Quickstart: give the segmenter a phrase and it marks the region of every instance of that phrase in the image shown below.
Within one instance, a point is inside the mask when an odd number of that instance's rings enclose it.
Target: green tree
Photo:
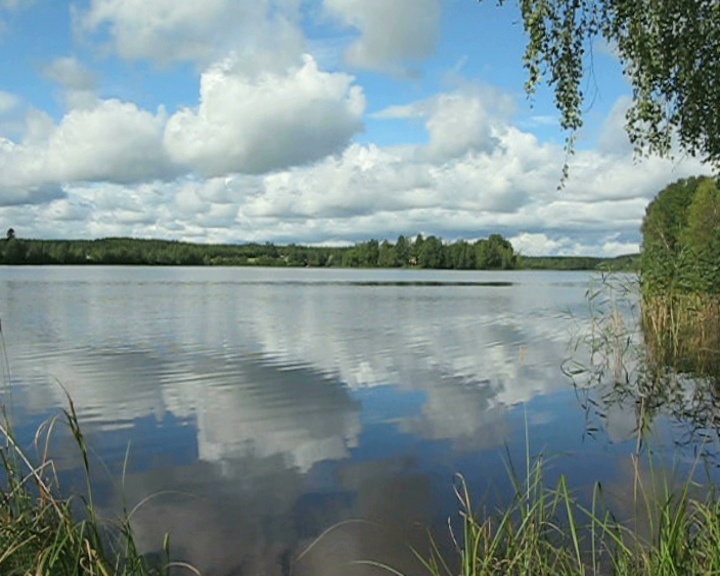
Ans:
[[[27,246],[23,241],[16,238],[12,238],[7,240],[6,240],[3,252],[3,263],[13,265],[26,263]]]
[[[406,238],[402,235],[400,235],[397,240],[395,247],[398,262],[399,266],[404,267],[409,266],[410,254],[410,246]]]
[[[513,249],[511,243],[499,234],[493,234],[488,238],[487,245],[488,258],[486,267],[496,269],[510,269],[514,268],[515,261]]]
[[[518,260],[511,243],[500,234],[491,234],[488,239],[480,239],[474,245],[475,269],[515,269],[518,265]]]
[[[475,242],[473,246],[475,257],[475,268],[481,270],[486,269],[490,266],[488,264],[489,260],[488,241],[485,239],[480,239]]]
[[[632,86],[633,98],[627,117],[626,130],[637,152],[669,154],[675,134],[682,149],[693,156],[700,155],[720,167],[720,90],[716,87],[720,73],[720,3],[716,0],[517,0],[528,40],[524,60],[528,75],[526,89],[530,95],[543,79],[554,92],[562,127],[568,131],[567,148],[572,151],[576,132],[582,125],[583,111],[586,106],[582,85],[592,64],[587,52],[596,41],[603,40],[613,47],[622,63],[625,76]]]
[[[681,234],[682,242],[685,246],[688,254],[686,259],[689,279],[693,289],[706,293],[720,293],[720,189],[712,179],[705,179],[699,184],[688,209],[687,220],[687,226]]]
[[[459,240],[447,247],[451,268],[466,270],[475,268],[475,252],[472,246],[464,240]]]
[[[389,241],[385,240],[380,245],[379,249],[378,266],[384,268],[391,268],[398,267],[399,263],[397,255],[396,247],[392,245]]]
[[[409,254],[409,263],[416,266],[419,265],[419,259],[425,239],[421,233],[419,233],[410,247]]]
[[[681,241],[688,222],[688,209],[702,179],[690,178],[672,183],[658,193],[656,197],[648,205],[641,229],[643,239],[642,246],[641,266],[643,287],[645,291],[665,292],[681,288],[684,281],[683,276],[684,262],[687,256],[685,244]]]
[[[363,265],[369,267],[377,267],[379,258],[379,243],[376,239],[372,239],[364,244],[363,257]]]
[[[430,235],[423,241],[418,254],[418,265],[422,268],[428,268],[437,269],[446,267],[445,248],[440,238]]]

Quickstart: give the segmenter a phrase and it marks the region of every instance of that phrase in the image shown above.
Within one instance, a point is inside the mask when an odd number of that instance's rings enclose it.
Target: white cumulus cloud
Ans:
[[[164,142],[173,160],[207,175],[214,176],[236,172],[259,173],[317,160],[342,149],[354,134],[361,130],[365,101],[361,88],[353,84],[353,77],[343,73],[330,73],[320,70],[312,57],[305,56],[302,63],[282,74],[268,73],[253,77],[238,72],[234,67],[235,59],[229,58],[211,67],[201,77],[200,104],[196,109],[184,108],[170,118],[166,128]]]
[[[296,25],[297,0],[92,0],[87,10],[77,12],[79,22],[83,29],[100,37],[105,33],[113,50],[125,59],[146,59],[162,63],[184,60],[188,61],[209,62],[231,49],[239,50],[245,48],[253,55],[262,51],[271,52],[277,57],[283,52],[290,52],[294,58],[302,49],[303,36]]]
[[[46,168],[50,174],[63,181],[104,181],[126,183],[169,176],[173,172],[162,146],[162,135],[165,122],[165,112],[161,110],[155,114],[139,108],[135,105],[117,100],[100,101],[95,108],[88,110],[73,110],[67,114],[49,139],[46,150]]]
[[[436,46],[441,9],[440,0],[325,0],[326,9],[337,17],[346,25],[356,28],[360,35],[348,48],[346,58],[351,65],[363,68],[386,71],[400,71],[407,70],[407,65],[431,56]]]
[[[48,190],[58,190],[67,182],[98,181],[128,183],[170,177],[176,169],[169,162],[162,145],[162,136],[165,123],[164,111],[153,114],[134,105],[116,100],[99,101],[93,109],[75,109],[66,114],[56,127],[46,115],[32,113],[29,117],[28,138],[19,144],[6,139],[0,141],[0,192],[5,203],[11,199],[42,203],[48,199]],[[59,193],[52,193],[50,197],[57,197]]]
[[[512,99],[506,94],[488,87],[467,86],[451,92],[442,93],[428,99],[404,105],[394,105],[374,113],[372,117],[376,119],[424,119],[429,141],[424,152],[430,159],[439,162],[462,156],[469,152],[492,152],[500,143],[500,132],[507,129],[508,121],[514,107]]]

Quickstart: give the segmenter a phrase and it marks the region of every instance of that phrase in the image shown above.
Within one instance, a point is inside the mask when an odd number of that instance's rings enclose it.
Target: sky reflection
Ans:
[[[367,271],[219,269],[8,269],[0,282],[0,306],[13,372],[13,396],[24,435],[66,403],[64,387],[76,404],[82,424],[96,452],[103,505],[110,511],[121,504],[116,479],[130,447],[123,492],[130,504],[156,494],[134,517],[141,539],[148,551],[158,548],[168,530],[177,553],[201,567],[206,575],[284,573],[303,548],[334,523],[355,520],[337,527],[293,568],[293,574],[334,574],[353,559],[389,561],[399,570],[417,570],[405,543],[427,544],[425,527],[441,528],[455,507],[452,491],[453,474],[463,472],[475,493],[509,493],[504,457],[523,462],[526,428],[534,451],[556,455],[550,476],[563,470],[582,483],[614,478],[632,414],[621,412],[608,422],[617,433],[589,440],[575,393],[561,368],[577,325],[585,322],[587,274],[565,273],[462,274]],[[78,468],[61,430],[56,444],[66,471]],[[367,566],[354,565],[351,573],[370,573]]]

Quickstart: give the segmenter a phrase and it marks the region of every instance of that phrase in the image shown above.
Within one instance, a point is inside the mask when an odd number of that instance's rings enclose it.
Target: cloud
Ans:
[[[123,58],[132,60],[145,59],[161,63],[184,61],[210,62],[231,49],[240,50],[247,49],[249,54],[272,53],[277,58],[284,52],[296,57],[302,49],[303,35],[294,23],[297,9],[295,0],[163,0],[92,0],[88,9],[77,13],[77,19],[82,29],[101,37],[106,34],[111,48]]]
[[[23,199],[28,202],[43,202],[59,196],[54,193],[48,196],[47,189],[55,190],[69,182],[98,181],[128,183],[170,177],[176,171],[169,161],[162,146],[162,137],[166,114],[161,110],[155,115],[132,104],[113,100],[100,101],[93,109],[69,111],[56,127],[45,115],[35,114],[29,117],[29,139],[24,143],[18,144],[6,139],[0,141],[0,188],[3,198]]]
[[[267,73],[254,78],[238,72],[234,69],[235,58],[229,58],[211,67],[201,76],[200,103],[196,109],[183,108],[169,119],[165,133],[164,142],[173,160],[205,175],[214,176],[236,172],[261,173],[317,160],[342,149],[354,134],[362,129],[361,117],[365,108],[365,100],[361,89],[353,84],[353,77],[346,74],[322,72],[312,57],[305,56],[302,63],[282,74]]]
[[[622,156],[578,149],[564,190],[556,189],[565,157],[560,145],[545,143],[511,123],[511,105],[495,104],[499,112],[491,113],[482,92],[463,89],[383,111],[384,116],[424,119],[429,141],[397,147],[347,142],[359,124],[364,99],[350,76],[320,71],[310,57],[302,65],[283,73],[254,77],[234,69],[232,59],[212,67],[202,76],[199,107],[180,111],[167,122],[162,110],[153,113],[116,100],[101,101],[93,109],[69,111],[57,126],[48,116],[33,110],[28,115],[28,133],[20,145],[4,139],[0,144],[0,187],[5,205],[34,203],[22,218],[12,211],[6,216],[30,234],[47,237],[46,221],[59,222],[52,232],[60,237],[125,235],[150,236],[209,242],[259,241],[340,244],[421,233],[438,235],[447,240],[480,238],[499,231],[526,254],[561,254],[614,255],[637,250],[640,226],[648,201],[671,180],[707,171],[698,161],[673,162],[656,158],[634,161],[631,154]],[[462,145],[455,148],[447,139],[454,131]],[[306,133],[319,127],[322,131],[315,142]],[[467,127],[458,121],[464,111],[468,111]],[[84,221],[71,220],[82,213]]]
[[[37,185],[35,186],[29,186],[22,188],[12,188],[4,189],[0,195],[0,207],[23,206],[33,204],[45,204],[54,200],[65,197],[65,193],[60,187],[47,185]]]
[[[435,99],[432,113],[426,124],[430,137],[428,152],[433,158],[444,159],[458,157],[470,150],[490,152],[500,143],[493,133],[493,118],[489,113],[481,98],[458,93],[442,95]]]
[[[422,60],[432,55],[436,46],[441,9],[440,0],[394,0],[390,3],[386,0],[325,0],[325,8],[343,23],[357,29],[361,35],[347,48],[346,57],[349,64],[362,68],[384,71],[408,71],[408,64]]]
[[[91,204],[76,201],[72,201],[66,198],[53,201],[49,204],[45,212],[48,219],[53,222],[81,223],[92,217],[92,212],[93,208]]]
[[[633,152],[633,147],[625,130],[626,120],[626,114],[631,104],[631,99],[627,96],[623,96],[618,99],[611,109],[603,124],[598,138],[597,147],[597,151],[604,154],[616,156],[620,156],[627,155]]]
[[[507,128],[509,118],[515,108],[512,99],[506,94],[487,86],[467,86],[452,92],[442,93],[430,98],[406,105],[393,105],[375,113],[371,116],[376,119],[424,119],[430,141],[423,151],[432,161],[440,162],[462,156],[469,152],[492,152],[500,143],[499,132]]]
[[[63,186],[86,182],[132,184],[174,179],[189,172],[197,172],[207,176],[220,176],[232,173],[259,173],[286,169],[291,166],[315,161],[342,150],[353,135],[361,129],[365,102],[361,89],[353,84],[353,76],[321,71],[309,55],[301,63],[281,74],[268,73],[254,76],[236,68],[236,58],[231,57],[211,67],[201,76],[200,105],[195,109],[182,109],[169,118],[161,106],[155,113],[116,99],[98,100],[94,95],[82,105],[78,102],[57,123],[46,113],[31,108],[26,114],[24,136],[19,142],[6,139],[0,140],[0,188],[5,204],[44,202],[57,198]],[[44,73],[76,94],[91,94],[95,78],[74,58],[57,59],[45,68]],[[213,226],[231,222],[235,217],[230,209],[213,207],[206,223]],[[1,101],[9,108],[16,101],[12,95],[3,92]],[[141,220],[127,217],[126,222]]]
[[[65,91],[65,99],[69,108],[91,108],[97,101],[96,87],[97,83],[95,75],[74,57],[62,57],[54,60],[42,68],[42,72],[45,77],[61,86]]]
[[[96,85],[94,74],[83,65],[75,57],[61,57],[44,66],[42,70],[45,77],[55,82],[68,89],[85,91],[95,89]]]
[[[0,90],[0,115],[8,112],[14,108],[19,104],[20,100],[17,96],[8,92]]]
[[[592,238],[593,242],[583,243],[576,238],[561,234],[551,236],[544,233],[523,233],[509,239],[516,251],[528,256],[542,256],[549,255],[572,256],[583,255],[613,257],[626,254],[637,253],[640,245],[636,242],[626,242],[618,241],[618,233],[603,234],[600,239]]]
[[[168,177],[173,171],[162,147],[161,140],[166,116],[162,109],[155,114],[139,108],[134,104],[113,100],[104,100],[91,110],[73,110],[67,114],[50,138],[47,147],[47,166],[50,173],[65,181],[103,181],[125,183]]]
[[[23,143],[26,147],[31,146],[43,146],[49,140],[56,128],[53,118],[48,114],[35,108],[30,108],[25,115],[25,119]]]

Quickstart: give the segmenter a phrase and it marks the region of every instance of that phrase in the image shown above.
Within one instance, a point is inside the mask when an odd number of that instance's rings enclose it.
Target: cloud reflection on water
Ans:
[[[507,416],[513,406],[568,388],[559,366],[567,353],[571,320],[567,311],[581,308],[587,275],[564,275],[565,284],[553,286],[542,275],[514,274],[510,286],[400,286],[382,283],[384,273],[364,272],[380,284],[363,286],[344,283],[348,275],[333,271],[279,271],[280,277],[320,278],[339,273],[339,283],[234,282],[272,271],[238,270],[149,271],[129,269],[121,280],[115,271],[80,269],[81,280],[65,277],[5,282],[0,289],[12,295],[13,307],[0,312],[20,336],[10,344],[17,400],[27,413],[46,414],[65,401],[56,379],[71,393],[91,438],[128,438],[141,419],[153,418],[145,433],[133,435],[133,457],[125,486],[132,501],[172,486],[195,496],[170,502],[159,498],[137,517],[140,533],[149,544],[171,526],[175,545],[211,574],[229,575],[240,568],[258,573],[277,571],[289,557],[331,523],[350,518],[368,518],[390,527],[398,541],[414,537],[407,532],[408,521],[427,526],[443,512],[437,497],[438,483],[447,483],[452,473],[454,453],[503,446],[515,427]],[[339,556],[362,558],[378,545],[376,532],[358,524],[333,533],[333,554],[306,557],[309,574],[336,573]],[[182,437],[194,443],[184,459],[149,464],[142,454],[163,451],[156,438],[173,435],[166,427],[193,432]],[[115,459],[125,456],[116,440]]]

